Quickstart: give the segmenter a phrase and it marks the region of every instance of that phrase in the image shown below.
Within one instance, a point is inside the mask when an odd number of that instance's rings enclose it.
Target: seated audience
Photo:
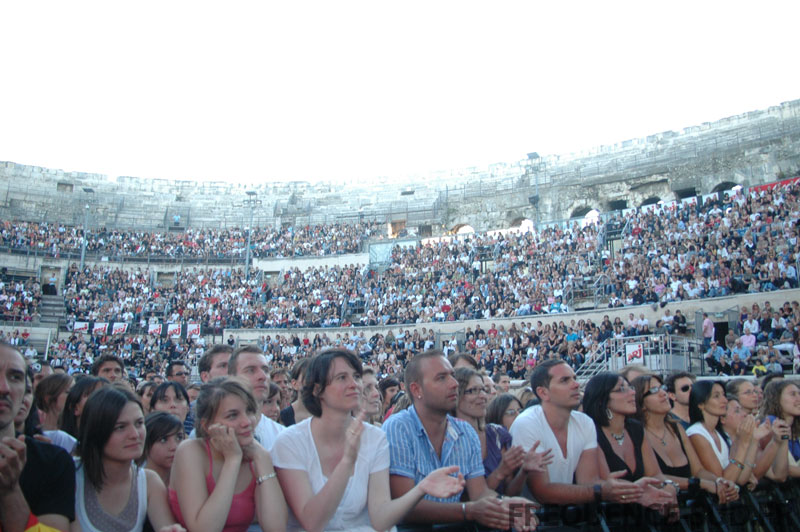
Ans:
[[[653,451],[661,472],[665,477],[677,483],[682,491],[690,489],[692,482],[696,482],[699,487],[712,494],[716,494],[721,503],[738,499],[738,491],[733,483],[717,477],[704,469],[682,425],[671,416],[669,397],[666,388],[658,375],[638,377],[633,383],[636,394],[637,418],[644,425],[646,439]],[[687,377],[680,377],[673,382],[681,386],[680,381]],[[689,389],[684,392],[688,398]]]

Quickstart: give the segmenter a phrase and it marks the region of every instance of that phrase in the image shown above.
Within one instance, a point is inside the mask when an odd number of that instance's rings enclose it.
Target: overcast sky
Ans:
[[[517,161],[530,152],[562,154],[718,119],[800,98],[797,25],[800,15],[800,2],[504,2],[436,1],[213,2],[143,1],[125,3],[105,0],[100,2],[2,2],[0,11],[0,160],[80,171],[154,178],[243,181],[367,179]]]

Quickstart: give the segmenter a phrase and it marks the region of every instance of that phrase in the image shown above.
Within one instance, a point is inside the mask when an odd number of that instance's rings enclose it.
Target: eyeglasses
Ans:
[[[488,394],[490,393],[489,389],[485,387],[472,387],[474,388],[469,388],[464,390],[464,395],[473,395],[481,393]]]
[[[656,394],[660,392],[661,391],[667,391],[667,386],[665,385],[659,385],[661,386],[656,386],[652,387],[645,392],[643,396],[643,397],[647,397],[650,395]]]
[[[176,372],[172,375],[174,376],[179,377],[187,376],[188,374],[188,372]]]
[[[512,416],[517,415],[523,410],[519,409],[509,409],[504,412],[504,415],[508,416]]]
[[[630,391],[634,388],[628,385],[621,385],[620,388],[612,390],[611,393],[627,393]]]
[[[692,384],[688,384],[683,386],[680,389],[680,391],[684,393],[688,391],[692,388]]]

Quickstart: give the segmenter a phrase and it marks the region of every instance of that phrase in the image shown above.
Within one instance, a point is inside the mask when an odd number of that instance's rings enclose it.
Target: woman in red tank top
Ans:
[[[190,530],[201,530],[211,532],[245,532],[256,518],[263,531],[285,530],[287,521],[287,508],[282,492],[276,478],[270,455],[254,438],[257,405],[247,386],[234,377],[216,379],[204,385],[196,402],[197,424],[197,439],[184,441],[177,450],[170,479],[169,499],[172,510],[180,522]]]

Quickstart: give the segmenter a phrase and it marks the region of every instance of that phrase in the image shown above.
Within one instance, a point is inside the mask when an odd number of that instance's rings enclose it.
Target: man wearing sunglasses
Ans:
[[[689,398],[693,384],[696,380],[695,376],[687,372],[677,372],[667,377],[665,384],[667,388],[668,395],[672,403],[672,407],[671,414],[676,422],[680,423],[686,430],[690,424],[689,407]]]

